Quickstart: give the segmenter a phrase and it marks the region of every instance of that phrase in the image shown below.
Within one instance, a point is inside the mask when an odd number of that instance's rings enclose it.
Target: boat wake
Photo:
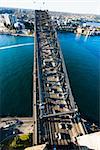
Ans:
[[[6,49],[19,47],[32,45],[35,43],[24,43],[22,44],[10,45],[8,46],[0,47],[0,50],[2,50]]]

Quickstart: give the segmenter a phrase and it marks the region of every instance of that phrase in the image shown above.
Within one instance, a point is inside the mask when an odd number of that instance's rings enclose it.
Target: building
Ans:
[[[14,22],[15,24],[17,20],[16,16],[9,14],[4,14],[4,18],[6,25],[14,25]]]
[[[78,145],[83,146],[85,146],[89,148],[90,149],[96,150],[100,150],[100,132],[96,132],[94,133],[88,134],[78,137],[77,136],[77,141]]]

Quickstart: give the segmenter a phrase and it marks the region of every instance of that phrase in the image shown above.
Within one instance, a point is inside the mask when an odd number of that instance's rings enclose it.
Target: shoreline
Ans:
[[[6,35],[15,36],[28,37],[34,37],[34,35],[30,35],[22,34],[12,33],[8,33],[0,32],[0,35]]]
[[[16,33],[12,33],[4,32],[0,32],[0,35],[6,35],[15,36],[28,37],[34,37],[34,32],[33,35],[20,34]],[[77,33],[70,31],[61,30],[57,30],[57,34],[58,32],[63,33],[72,33],[77,34]],[[100,34],[95,34],[93,35],[87,35],[91,37],[94,36],[100,36]],[[78,34],[81,35],[86,37],[86,35],[84,34]]]
[[[74,34],[86,37],[87,35],[86,34],[82,33],[80,34],[70,31],[61,30],[57,30],[57,34],[58,32],[63,33],[74,33]],[[100,36],[100,34],[96,34],[96,33],[92,35],[90,33],[88,36],[92,37],[96,36]]]

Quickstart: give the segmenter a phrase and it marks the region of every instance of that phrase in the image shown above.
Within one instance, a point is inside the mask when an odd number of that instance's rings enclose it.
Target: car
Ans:
[[[39,105],[39,109],[44,110],[44,104],[40,103]]]
[[[66,124],[64,123],[59,123],[59,128],[62,129],[68,129]]]
[[[60,104],[60,108],[64,108],[65,106],[65,104]]]
[[[61,138],[61,134],[60,133],[56,133],[55,131],[55,138],[60,140]]]
[[[61,133],[61,139],[65,140],[66,138],[66,140],[70,139],[70,135],[66,133]]]
[[[8,125],[3,126],[3,128],[9,128],[10,126],[10,124],[6,124]]]

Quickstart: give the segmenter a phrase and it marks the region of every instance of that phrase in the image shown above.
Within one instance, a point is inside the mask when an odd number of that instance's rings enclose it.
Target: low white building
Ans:
[[[88,134],[78,137],[77,138],[77,143],[81,146],[85,146],[89,148],[90,149],[96,150],[100,150],[100,132],[96,132],[94,133]]]

